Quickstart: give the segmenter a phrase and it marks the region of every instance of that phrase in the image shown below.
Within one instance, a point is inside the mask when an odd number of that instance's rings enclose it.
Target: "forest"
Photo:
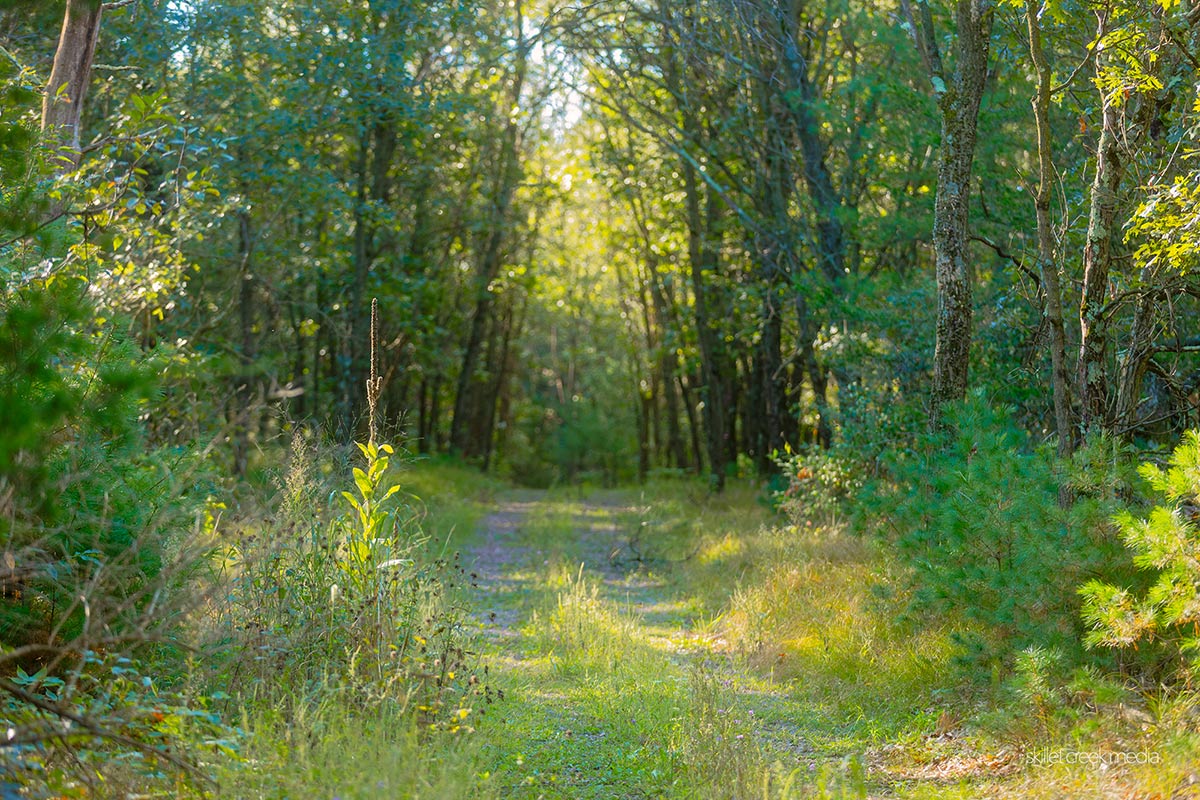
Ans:
[[[1200,798],[1200,3],[1175,0],[1,0],[0,38],[0,798]]]

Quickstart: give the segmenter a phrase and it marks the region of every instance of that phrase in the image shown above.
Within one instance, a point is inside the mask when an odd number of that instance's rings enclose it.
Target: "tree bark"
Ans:
[[[103,8],[101,0],[68,0],[58,44],[43,103],[41,127],[47,138],[47,143],[57,150],[54,170],[56,175],[62,175],[72,171],[78,166],[80,158],[80,123],[101,23]]]
[[[1049,119],[1052,71],[1044,52],[1039,18],[1040,8],[1031,1],[1026,4],[1026,11],[1031,57],[1037,74],[1037,90],[1032,102],[1036,124],[1039,165],[1039,180],[1035,204],[1037,224],[1038,261],[1045,301],[1045,317],[1050,330],[1052,385],[1058,454],[1065,457],[1073,451],[1074,435],[1070,396],[1070,381],[1066,364],[1066,345],[1059,271],[1056,259],[1056,244],[1050,217],[1050,200],[1054,176],[1051,135]]]
[[[944,68],[928,3],[919,2],[920,18],[914,16],[910,0],[901,0],[919,51],[929,73],[941,118],[941,130],[933,236],[938,298],[930,427],[940,427],[942,405],[966,397],[972,328],[972,291],[969,264],[969,199],[980,106],[986,82],[994,8],[989,0],[957,0],[955,8],[956,29],[954,74],[950,77]]]
[[[1117,210],[1117,198],[1124,170],[1119,154],[1118,110],[1110,97],[1102,92],[1102,119],[1096,154],[1096,170],[1090,196],[1089,220],[1083,256],[1084,276],[1080,307],[1081,340],[1076,380],[1080,401],[1081,427],[1085,435],[1106,427],[1109,422],[1107,364],[1108,337],[1103,312],[1108,292],[1108,278],[1111,265],[1113,229]],[[1102,41],[1108,33],[1108,11],[1098,11],[1097,41]],[[1096,69],[1098,78],[1109,59],[1102,47],[1096,56]]]
[[[1139,298],[1136,304],[1128,345],[1121,361],[1117,390],[1117,406],[1113,421],[1124,429],[1131,431],[1136,428],[1138,421],[1136,417],[1147,367],[1153,354],[1154,335],[1159,326],[1157,307],[1152,294],[1147,294]],[[1152,269],[1144,269],[1143,280],[1148,282]]]

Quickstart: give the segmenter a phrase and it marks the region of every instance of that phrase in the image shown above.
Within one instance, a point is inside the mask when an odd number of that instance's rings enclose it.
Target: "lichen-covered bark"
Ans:
[[[1123,169],[1118,150],[1118,110],[1108,96],[1102,96],[1102,122],[1097,148],[1095,178],[1091,189],[1089,219],[1084,250],[1084,276],[1080,308],[1081,341],[1076,380],[1080,400],[1081,424],[1085,433],[1105,427],[1109,419],[1108,386],[1106,364],[1108,337],[1102,314],[1107,297],[1112,253],[1113,227],[1116,219],[1118,190],[1123,176]],[[1096,39],[1103,39],[1107,32],[1107,17],[1102,11]],[[1107,57],[1101,49],[1096,58],[1098,74],[1105,68]]]
[[[956,7],[957,36],[955,71],[948,85],[935,50],[929,53],[932,80],[941,115],[941,133],[933,236],[938,297],[932,402],[934,424],[938,422],[938,411],[944,403],[964,398],[967,389],[969,356],[972,333],[972,291],[968,261],[970,184],[974,157],[979,110],[986,82],[994,8],[985,0],[959,0]]]

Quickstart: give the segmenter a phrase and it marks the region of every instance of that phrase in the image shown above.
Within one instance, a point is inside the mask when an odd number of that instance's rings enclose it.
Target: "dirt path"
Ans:
[[[1005,743],[971,739],[944,710],[933,725],[937,705],[921,705],[899,718],[894,707],[868,705],[880,695],[855,695],[855,663],[820,665],[773,680],[769,666],[754,671],[720,636],[730,630],[705,616],[726,605],[723,592],[737,592],[738,576],[703,567],[704,550],[693,564],[680,565],[705,521],[680,526],[674,552],[663,548],[674,512],[631,506],[630,495],[602,494],[587,497],[529,491],[504,494],[481,521],[466,558],[478,588],[474,601],[492,684],[506,696],[478,724],[486,775],[496,797],[538,800],[545,798],[816,798],[877,799],[1022,796],[1018,754]],[[1075,796],[1129,796],[1099,790]]]
[[[638,513],[618,498],[600,495],[580,501],[534,492],[506,494],[480,523],[475,545],[467,553],[478,589],[476,612],[502,682],[522,708],[506,707],[501,740],[494,747],[497,769],[505,784],[505,797],[653,797],[690,796],[694,782],[685,751],[698,746],[693,728],[715,727],[705,734],[720,740],[725,731],[739,748],[745,735],[757,742],[766,764],[778,763],[783,773],[817,769],[813,748],[792,722],[801,712],[779,688],[740,669],[707,631],[697,606],[668,580],[669,566],[648,564],[629,542]],[[626,674],[616,665],[611,676],[582,673],[554,653],[555,642],[546,640],[547,619],[564,591],[564,575],[575,574],[595,588],[597,603],[617,611],[630,629],[625,632],[652,652],[645,668]],[[696,675],[705,675],[705,705],[697,707]]]
[[[636,513],[636,509],[611,497],[600,496],[573,503],[567,538],[536,550],[520,534],[532,515],[545,510],[552,502],[545,491],[528,490],[507,494],[479,524],[478,543],[467,552],[482,598],[480,618],[486,637],[495,640],[514,639],[518,634],[517,628],[531,610],[526,600],[535,595],[541,577],[537,567],[548,567],[553,555],[599,579],[603,596],[653,629],[690,626],[696,621],[687,617],[683,603],[670,597],[666,580],[646,575],[638,554],[630,550],[627,531],[617,522],[620,515]],[[682,630],[675,639],[688,639]]]

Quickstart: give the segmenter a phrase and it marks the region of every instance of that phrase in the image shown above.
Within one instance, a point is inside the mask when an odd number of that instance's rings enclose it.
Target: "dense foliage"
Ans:
[[[361,1],[16,2],[0,6],[0,721],[0,765],[59,789],[93,790],[110,756],[126,780],[207,781],[200,752],[236,753],[235,715],[271,706],[286,726],[328,702],[407,721],[417,737],[468,730],[474,703],[491,700],[467,638],[463,567],[395,478],[403,455],[448,457],[525,485],[614,484],[691,474],[715,494],[737,477],[761,479],[801,533],[855,517],[897,568],[880,579],[880,597],[903,597],[911,616],[951,627],[959,659],[1038,684],[1051,662],[1177,687],[1195,671],[1197,438],[1189,433],[1166,468],[1142,471],[1167,504],[1149,511],[1132,467],[1200,424],[1197,262],[1200,6],[1179,2],[781,0]],[[704,674],[693,689],[709,740],[722,734]],[[742,785],[749,777],[736,752],[726,766]]]

